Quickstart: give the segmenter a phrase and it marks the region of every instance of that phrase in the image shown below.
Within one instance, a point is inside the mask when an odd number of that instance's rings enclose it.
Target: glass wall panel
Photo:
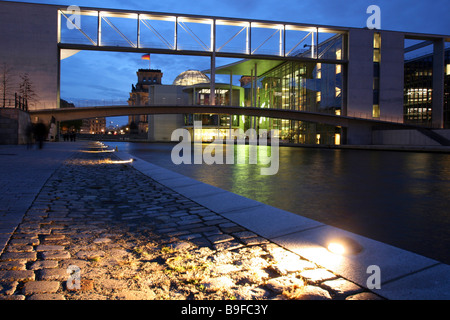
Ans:
[[[339,114],[342,107],[342,65],[307,62],[287,62],[279,67],[267,73],[260,78],[259,94],[258,98],[261,107],[325,113],[334,114]]]
[[[432,74],[433,58],[431,54],[423,57],[410,60],[405,63],[405,73],[404,104],[404,119],[406,123],[429,126],[432,120]]]

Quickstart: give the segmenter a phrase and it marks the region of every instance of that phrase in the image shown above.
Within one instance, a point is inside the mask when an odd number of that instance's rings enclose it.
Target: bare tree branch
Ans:
[[[6,63],[2,63],[1,65],[0,63],[0,89],[1,105],[2,107],[6,107],[8,105],[7,100],[12,100],[13,92],[13,84],[14,76],[13,78],[12,68],[7,65]]]
[[[19,94],[27,101],[29,105],[34,104],[37,100],[38,96],[34,90],[34,86],[30,78],[29,77],[28,73],[25,73],[20,75],[21,83],[20,81],[19,88]]]

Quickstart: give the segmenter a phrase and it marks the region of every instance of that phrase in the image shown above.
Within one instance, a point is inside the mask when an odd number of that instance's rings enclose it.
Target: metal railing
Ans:
[[[16,93],[15,94],[14,99],[8,98],[10,99],[2,99],[0,102],[0,106],[4,108],[12,108],[19,109],[24,111],[28,111],[28,102],[26,98],[24,98]]]
[[[378,117],[374,117],[372,113],[356,112],[347,112],[347,116],[350,117],[363,119],[376,120],[388,122],[397,123],[403,123],[404,121],[403,116],[399,117],[400,116],[389,116],[381,115]]]
[[[68,98],[64,98],[67,102],[72,103],[77,107],[86,107],[115,106],[119,106],[128,105],[128,101],[124,99],[86,99]]]

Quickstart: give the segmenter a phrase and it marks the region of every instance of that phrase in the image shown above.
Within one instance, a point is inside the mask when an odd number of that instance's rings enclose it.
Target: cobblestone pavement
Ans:
[[[115,163],[116,157],[111,153],[77,152],[54,173],[41,190],[10,239],[0,258],[0,298],[11,300],[90,300],[113,299],[123,300],[196,299],[305,299],[309,300],[324,299],[380,299],[376,295],[294,254],[159,184],[127,164]],[[85,151],[100,150],[92,146]]]

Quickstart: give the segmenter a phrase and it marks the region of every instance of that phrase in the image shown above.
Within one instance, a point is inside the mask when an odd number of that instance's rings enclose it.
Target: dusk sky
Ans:
[[[365,27],[368,16],[366,9],[371,5],[378,5],[381,9],[381,29],[386,30],[405,31],[438,34],[450,34],[449,0],[387,0],[356,0],[352,1],[332,0],[228,0],[224,1],[206,0],[187,1],[175,0],[156,1],[128,0],[91,1],[83,0],[31,1],[24,2],[94,7],[162,12],[185,14],[193,14],[250,19],[256,19],[350,27]],[[148,68],[149,62],[141,59],[141,53],[121,53],[85,51],[61,61],[61,98],[68,100],[77,101],[85,99],[127,101],[132,84],[137,82],[136,71],[140,68]],[[171,84],[176,76],[187,69],[195,69],[202,70],[209,69],[210,58],[193,57],[170,55],[151,55],[151,68],[161,69],[164,74],[162,84]],[[218,59],[217,65],[229,64],[232,60]]]

